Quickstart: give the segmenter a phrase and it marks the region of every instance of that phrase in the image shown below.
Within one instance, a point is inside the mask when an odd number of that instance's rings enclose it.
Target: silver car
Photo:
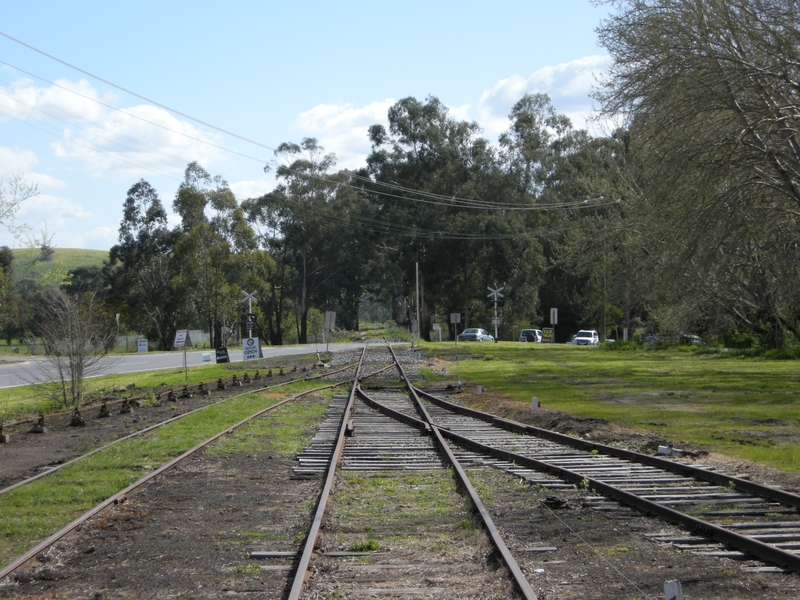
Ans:
[[[486,341],[490,342],[494,342],[494,337],[487,333],[484,329],[476,328],[468,328],[458,335],[458,341],[475,341],[482,342]]]

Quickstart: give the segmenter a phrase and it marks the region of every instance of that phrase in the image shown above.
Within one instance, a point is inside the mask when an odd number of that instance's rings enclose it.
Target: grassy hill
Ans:
[[[104,260],[108,259],[109,251],[78,249],[54,248],[53,254],[47,260],[34,265],[26,274],[25,270],[31,260],[38,255],[38,250],[18,249],[13,249],[14,259],[12,266],[13,279],[16,283],[23,276],[29,279],[39,279],[55,269],[59,269],[65,274],[69,271],[78,267],[94,266],[102,267]]]

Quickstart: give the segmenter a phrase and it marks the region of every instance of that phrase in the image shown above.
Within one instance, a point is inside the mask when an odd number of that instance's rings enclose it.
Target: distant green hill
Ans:
[[[22,277],[30,279],[39,279],[55,269],[60,269],[65,274],[74,268],[93,266],[102,267],[104,261],[108,259],[109,251],[78,249],[54,248],[53,253],[48,260],[40,262],[29,269],[26,274],[25,270],[31,260],[38,255],[38,251],[25,249],[13,249],[14,259],[12,263],[12,276],[15,283]]]

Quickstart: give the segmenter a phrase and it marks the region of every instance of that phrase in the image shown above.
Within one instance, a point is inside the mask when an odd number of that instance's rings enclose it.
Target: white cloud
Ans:
[[[56,156],[63,159],[80,161],[88,172],[97,177],[111,176],[132,178],[153,174],[180,176],[188,162],[195,160],[206,166],[222,160],[222,151],[208,144],[220,144],[220,137],[201,130],[184,120],[180,120],[167,111],[151,105],[141,105],[115,110],[118,98],[112,94],[102,96],[84,79],[78,81],[58,80],[55,85],[39,87],[30,79],[21,79],[14,83],[10,94],[0,95],[0,121],[10,118],[37,122],[61,136],[64,140],[50,144]]]
[[[589,56],[580,59],[539,69],[528,77],[515,75],[499,81],[496,85],[483,93],[478,104],[478,120],[483,127],[488,138],[495,138],[509,127],[508,115],[513,105],[526,93],[545,93],[549,95],[552,103],[558,112],[567,115],[577,128],[588,128],[594,111],[589,95],[598,79],[610,64],[610,58],[606,56]]]
[[[85,232],[81,237],[83,242],[79,245],[71,245],[68,247],[79,248],[87,247],[94,248],[109,248],[118,242],[118,229],[108,226],[99,226]]]
[[[29,171],[39,163],[38,159],[34,151],[13,147],[0,146],[0,178],[4,179],[16,173],[24,173]]]
[[[7,120],[11,118],[44,122],[73,121],[100,121],[109,110],[98,102],[109,104],[116,100],[113,95],[100,96],[87,80],[83,79],[74,82],[63,79],[56,80],[55,84],[48,87],[38,87],[31,79],[21,79],[11,84],[12,93],[0,95],[1,120]]]
[[[219,143],[219,137],[199,130],[187,122],[179,120],[163,109],[148,105],[140,105],[120,111],[109,111],[100,124],[92,124],[81,129],[69,125],[64,131],[65,141],[51,144],[57,157],[80,160],[93,176],[100,177],[111,174],[118,177],[131,178],[153,173],[164,175],[182,175],[187,163],[196,160],[206,167],[222,159],[222,151],[204,142]]]
[[[376,101],[364,107],[354,107],[350,104],[339,103],[333,104],[320,104],[298,115],[295,121],[295,129],[307,137],[316,137],[326,152],[334,152],[337,157],[337,168],[362,168],[365,160],[371,149],[367,134],[370,125],[379,124],[388,125],[387,112],[396,101],[390,98],[382,101]]]
[[[80,205],[76,204],[65,198],[47,194],[41,194],[25,201],[21,206],[19,216],[28,219],[32,217],[40,216],[49,221],[56,219],[76,219],[94,217],[95,215]]]
[[[17,223],[25,223],[28,232],[22,234],[21,239],[17,239],[5,228],[0,228],[0,244],[15,247],[26,244],[26,239],[40,238],[44,231],[53,236],[53,245],[60,247],[80,248],[87,247],[110,247],[114,242],[116,231],[113,227],[99,227],[84,231],[87,221],[96,219],[97,215],[82,206],[63,197],[46,194],[41,194],[27,200],[21,205],[17,218]]]
[[[598,79],[609,66],[609,56],[589,56],[572,61],[542,68],[527,77],[516,75],[500,80],[490,89],[485,90],[476,103],[448,107],[450,115],[457,120],[476,120],[482,128],[484,137],[494,142],[509,126],[508,115],[513,105],[526,93],[547,93],[557,111],[569,117],[575,128],[588,128],[591,132],[598,127],[592,121],[594,110],[590,94]],[[371,149],[367,134],[368,127],[374,124],[388,125],[387,112],[396,101],[390,98],[361,107],[343,103],[320,104],[298,115],[293,126],[301,135],[317,138],[326,151],[337,153],[337,168],[361,168]]]
[[[273,190],[277,183],[273,178],[260,178],[255,180],[233,182],[229,184],[231,190],[239,201],[251,198],[255,198],[263,195]]]
[[[12,148],[0,146],[0,180],[7,182],[11,178],[17,175],[21,175],[26,184],[35,184],[39,190],[60,189],[67,187],[66,183],[49,175],[31,170],[40,163],[34,151],[21,149],[17,147]]]

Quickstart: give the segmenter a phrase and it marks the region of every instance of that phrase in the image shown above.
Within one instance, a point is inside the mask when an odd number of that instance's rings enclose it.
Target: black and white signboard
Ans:
[[[222,348],[217,348],[215,354],[216,363],[229,363],[230,359],[228,351],[226,347],[220,347]]]
[[[243,360],[256,360],[260,358],[260,353],[259,338],[255,337],[248,338],[243,338]]]

